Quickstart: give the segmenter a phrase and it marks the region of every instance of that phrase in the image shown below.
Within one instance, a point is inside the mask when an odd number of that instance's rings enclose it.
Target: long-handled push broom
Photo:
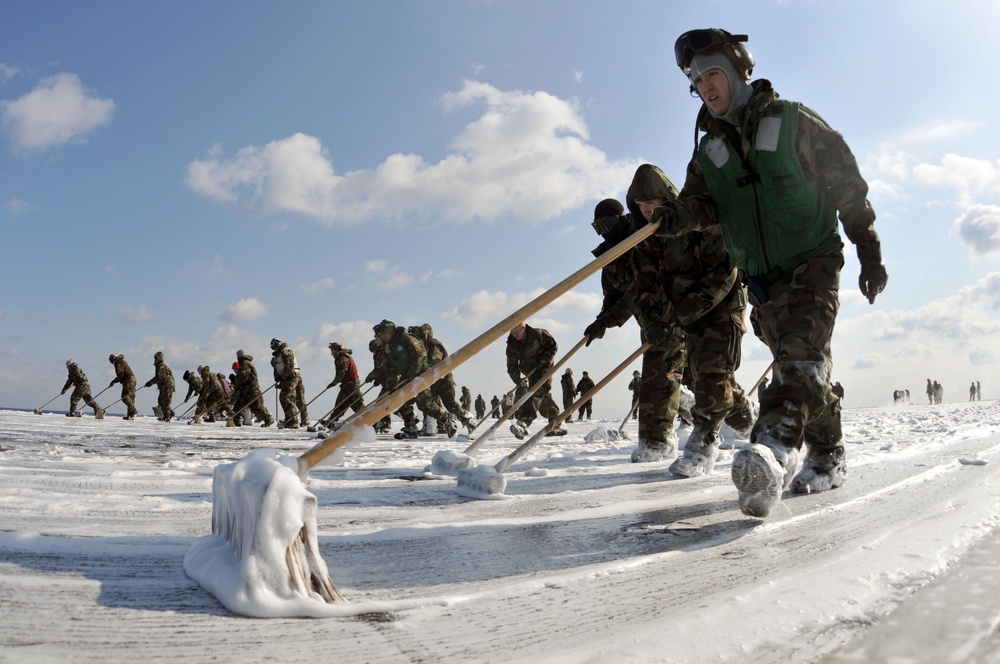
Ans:
[[[378,406],[372,406],[352,415],[331,435],[298,457],[279,456],[274,450],[257,450],[237,462],[216,466],[213,478],[212,534],[198,539],[184,558],[185,572],[233,612],[254,617],[285,617],[323,615],[326,604],[344,600],[330,580],[325,562],[319,554],[316,531],[317,498],[304,487],[309,470],[349,442],[374,438],[370,426],[411,399],[534,314],[656,231],[660,224],[652,222],[495,325],[444,360],[425,371]]]
[[[478,466],[461,470],[457,473],[459,493],[470,498],[487,498],[503,494],[506,487],[506,479],[503,474],[506,470],[529,451],[545,436],[585,403],[592,398],[606,385],[646,351],[652,345],[646,342],[634,352],[585,394],[542,429],[493,466]]]

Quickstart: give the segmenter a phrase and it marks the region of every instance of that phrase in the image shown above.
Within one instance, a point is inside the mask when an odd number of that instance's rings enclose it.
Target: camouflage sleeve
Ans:
[[[622,267],[616,264],[620,261],[627,261],[628,257],[623,257],[602,269],[602,281],[603,301],[602,308],[597,317],[603,321],[608,327],[620,327],[631,317],[635,309],[635,294],[634,289],[624,289],[624,280],[620,279]]]
[[[677,216],[669,234],[676,235],[699,231],[705,231],[719,225],[715,209],[704,178],[699,152],[696,148],[687,167],[685,182],[676,202]]]
[[[671,313],[671,306],[662,283],[659,267],[659,257],[662,252],[662,241],[658,238],[652,237],[645,240],[632,250],[632,261],[633,265],[636,315],[641,329],[659,320],[667,320]]]
[[[515,384],[519,384],[521,376],[520,363],[519,355],[508,340],[506,352],[506,357],[507,371],[508,375]]]
[[[555,356],[558,351],[558,345],[552,334],[546,331],[541,331],[540,348],[541,352],[540,359],[540,363],[546,368],[538,373],[546,372],[553,366]]]
[[[874,228],[875,214],[867,198],[869,188],[861,174],[855,158],[841,134],[833,129],[814,111],[803,105],[799,113],[799,130],[796,145],[800,160],[807,174],[818,179],[826,188],[831,201],[837,209],[846,235],[855,246],[879,241]]]
[[[350,362],[347,356],[337,355],[335,362],[335,367],[336,371],[335,376],[331,384],[339,384],[344,380],[350,367]]]
[[[427,354],[424,345],[418,340],[412,336],[407,335],[404,339],[407,339],[410,348],[409,359],[406,374],[403,378],[407,380],[413,379],[426,368],[427,364],[426,358]]]

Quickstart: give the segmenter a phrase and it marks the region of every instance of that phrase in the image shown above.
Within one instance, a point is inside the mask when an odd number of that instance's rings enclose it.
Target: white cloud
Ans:
[[[971,205],[954,221],[951,231],[952,237],[960,240],[967,248],[972,257],[1000,257],[1000,207],[989,205]]]
[[[975,196],[985,194],[995,195],[1000,194],[1000,169],[997,162],[993,162],[961,156],[949,153],[943,156],[938,165],[924,163],[916,165],[913,170],[917,182],[928,186],[949,187],[958,191],[961,204],[968,205]]]
[[[8,213],[12,216],[17,216],[25,213],[33,209],[35,207],[24,199],[14,198],[7,202],[6,206]]]
[[[301,284],[300,287],[305,293],[312,295],[317,295],[325,290],[333,289],[337,282],[332,278],[327,277],[308,284]]]
[[[42,80],[34,90],[15,100],[0,102],[0,121],[17,146],[25,150],[43,152],[50,148],[80,137],[101,126],[110,122],[115,106],[114,101],[89,95],[75,74],[61,73]]]
[[[262,303],[256,298],[251,297],[242,299],[235,303],[228,306],[219,317],[223,320],[235,322],[256,320],[266,315],[270,307]]]
[[[454,322],[466,329],[479,329],[488,324],[492,324],[502,317],[509,315],[548,290],[540,288],[528,293],[517,293],[509,295],[503,292],[478,291],[454,308],[441,315],[443,320]],[[603,297],[594,293],[583,293],[571,291],[556,299],[546,311],[573,311],[597,313],[600,309]]]
[[[0,85],[6,83],[19,73],[19,69],[13,66],[4,63],[0,63]]]
[[[434,274],[433,270],[417,275],[412,275],[405,272],[398,266],[388,266],[387,261],[377,259],[365,263],[365,271],[377,281],[374,286],[377,291],[386,292],[408,287],[413,285],[426,283]],[[438,275],[447,277],[454,276],[444,270]]]
[[[611,161],[604,153],[588,143],[589,131],[574,101],[563,100],[544,92],[505,92],[487,84],[467,81],[460,91],[443,94],[440,106],[446,111],[485,105],[484,114],[468,125],[450,142],[451,152],[437,163],[427,163],[418,154],[392,154],[374,169],[337,173],[319,138],[300,133],[260,146],[247,146],[226,159],[217,145],[202,159],[189,163],[186,184],[191,190],[213,200],[262,210],[296,212],[331,225],[415,216],[457,222],[475,219],[494,220],[507,215],[529,221],[546,220],[578,205],[580,201],[615,195],[642,160]]]
[[[335,341],[340,343],[351,349],[357,361],[359,357],[363,357],[362,351],[367,354],[369,341],[373,338],[373,322],[365,320],[340,323],[329,323],[322,325],[320,330],[315,339],[314,344],[328,353],[328,344]]]
[[[144,305],[137,307],[133,307],[123,306],[112,307],[109,311],[113,314],[123,319],[136,323],[142,323],[153,319],[160,315],[160,311],[149,309]]]
[[[887,312],[878,311],[838,322],[838,335],[867,342],[899,342],[904,344],[914,344],[914,348],[930,348],[933,343],[946,343],[952,350],[972,347],[978,343],[1000,343],[1000,272],[993,272],[950,297],[932,302],[912,310]],[[916,351],[906,351],[916,356]]]

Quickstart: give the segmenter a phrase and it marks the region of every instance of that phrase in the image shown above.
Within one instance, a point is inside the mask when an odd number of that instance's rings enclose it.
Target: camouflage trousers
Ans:
[[[174,392],[174,383],[171,381],[158,386],[158,405],[160,413],[159,420],[168,421],[172,418],[174,413],[171,407],[171,403]]]
[[[299,414],[297,405],[299,401],[299,393],[301,382],[297,376],[289,380],[279,382],[279,401],[284,416],[283,423],[284,427],[293,428],[298,426],[297,419]]]
[[[82,399],[86,405],[92,408],[96,414],[100,408],[92,396],[89,384],[85,382],[84,385],[76,386],[70,397],[70,413],[76,412],[77,403]]]
[[[121,392],[120,399],[127,409],[127,416],[134,416],[137,412],[135,405],[135,398],[137,382],[135,376],[128,376],[121,382]]]
[[[196,406],[195,413],[195,419],[208,415],[213,419],[217,413],[227,417],[231,416],[235,417],[230,401],[229,396],[221,388],[211,392],[203,389]]]
[[[241,408],[237,413],[237,417],[243,417],[248,410],[252,417],[269,426],[273,421],[272,417],[264,402],[264,398],[258,387],[256,390],[251,388],[238,391],[233,393],[233,398],[234,408]]]
[[[297,409],[298,408],[301,425],[306,426],[309,420],[308,416],[306,395],[304,385],[300,375],[297,374],[296,381],[295,395],[294,396]]]
[[[360,390],[361,384],[359,379],[349,379],[341,382],[334,409],[329,418],[330,421],[337,421],[344,417],[350,408],[356,413],[363,409],[364,405]]]
[[[745,290],[739,285],[714,309],[698,322],[695,329],[688,329],[686,336],[687,369],[690,373],[691,389],[695,397],[695,402],[691,409],[692,422],[696,428],[706,428],[713,433],[717,433],[723,421],[735,428],[748,427],[753,420],[752,410],[745,392],[736,380],[735,373],[740,366],[742,340],[746,330],[745,317],[747,299]]]
[[[444,378],[440,379],[433,384],[430,389],[431,394],[435,401],[440,400],[440,403],[448,413],[455,415],[462,423],[467,425],[471,423],[472,417],[467,408],[460,405],[456,399],[456,384],[454,380],[453,375],[449,373]]]
[[[685,359],[685,337],[678,327],[674,327],[663,342],[653,346],[642,354],[642,381],[638,395],[638,437],[648,442],[665,444],[672,431],[680,400],[681,376]]]
[[[539,414],[547,420],[552,420],[559,416],[561,412],[551,395],[551,380],[546,380],[515,413],[515,417],[526,425],[530,424]],[[516,402],[526,393],[526,388],[518,386],[515,396]]]
[[[751,322],[755,335],[768,346],[775,360],[771,382],[760,394],[760,414],[754,427],[751,441],[771,439],[789,448],[800,449],[804,442],[812,447],[831,448],[842,444],[839,398],[833,393],[830,377],[832,368],[831,341],[839,305],[838,291],[843,257],[839,255],[812,258],[798,266],[793,272],[769,287],[770,302],[752,309]]]
[[[575,392],[569,392],[564,389],[562,397],[563,409],[568,411],[575,401]]]

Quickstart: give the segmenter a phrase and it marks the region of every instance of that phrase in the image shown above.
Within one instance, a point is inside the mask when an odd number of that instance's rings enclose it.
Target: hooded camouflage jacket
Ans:
[[[188,372],[184,379],[190,387],[185,398],[184,402],[188,401],[193,395],[201,395],[203,388],[203,383],[200,376],[194,372]]]
[[[70,386],[74,386],[82,394],[90,394],[90,388],[87,376],[77,364],[73,364],[68,367],[68,378],[62,389],[62,393],[68,390]]]
[[[154,361],[154,377],[145,383],[146,388],[155,384],[161,390],[167,387],[174,388],[174,380],[172,372],[162,359]]]
[[[737,273],[730,260],[718,225],[700,231],[672,237],[653,235],[636,246],[630,253],[635,280],[636,300],[640,324],[643,329],[659,321],[668,322],[674,319],[684,328],[690,330],[730,294],[737,282]],[[635,199],[662,198],[673,201],[677,196],[677,188],[658,167],[647,164],[638,168],[625,198],[633,219],[644,219]]]
[[[880,255],[880,242],[874,227],[875,214],[867,199],[868,186],[861,175],[855,158],[840,133],[834,130],[814,111],[805,106],[798,105],[798,125],[795,148],[804,177],[818,182],[828,201],[837,211],[846,236],[854,244]],[[755,148],[758,129],[770,105],[779,98],[768,80],[760,79],[753,82],[753,95],[743,111],[740,131],[705,112],[699,114],[699,128],[711,137],[721,139],[748,163],[750,154]],[[696,150],[688,165],[686,180],[677,203],[677,216],[666,231],[675,234],[704,230],[720,224],[705,178],[700,153]],[[830,250],[830,255],[842,253],[842,246]]]
[[[284,343],[282,343],[274,350],[271,362],[274,380],[279,384],[294,380],[297,376],[296,369],[296,362],[294,352]]]
[[[235,373],[235,380],[233,385],[234,391],[242,396],[256,396],[260,391],[258,373],[253,362],[253,356],[245,353],[242,358],[238,360],[238,367]]]
[[[125,384],[129,379],[133,379],[136,377],[128,364],[124,359],[124,355],[115,355],[113,364],[115,373],[115,379],[111,382],[112,386],[115,383],[120,383]]]
[[[428,367],[427,352],[422,342],[415,337],[409,334],[401,327],[396,327],[390,341],[383,343],[383,367],[391,385],[396,381],[392,379],[411,380]]]
[[[507,339],[506,354],[508,375],[515,384],[520,384],[522,375],[526,377],[533,383],[539,379],[552,368],[558,347],[557,343],[550,333],[543,329],[538,329],[525,325],[526,332],[524,341],[518,341],[510,334]]]

